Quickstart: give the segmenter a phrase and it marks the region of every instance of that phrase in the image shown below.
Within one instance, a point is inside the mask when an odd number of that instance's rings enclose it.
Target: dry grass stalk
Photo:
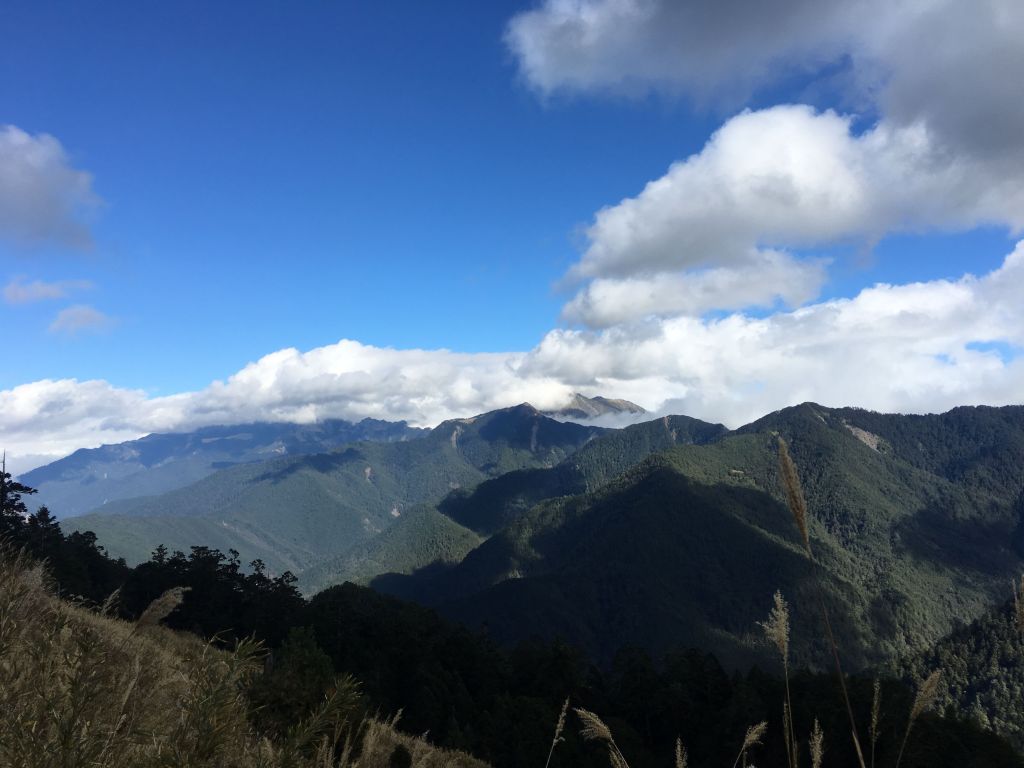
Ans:
[[[677,738],[675,748],[675,768],[687,768],[688,762],[688,756],[685,748],[682,743],[680,738]]]
[[[119,602],[121,589],[120,587],[116,589],[105,599],[100,608],[100,614],[106,616],[110,616],[114,615],[118,602]]]
[[[1024,573],[1020,578],[1020,585],[1019,590],[1016,581],[1012,582],[1014,599],[1014,612],[1013,616],[1015,625],[1019,632],[1024,633],[1024,601],[1021,600],[1024,595]]]
[[[784,744],[786,748],[787,763],[790,768],[795,768],[797,760],[797,746],[794,736],[794,728],[791,710],[787,693],[787,698],[783,704],[783,726]]]
[[[934,670],[925,680],[920,687],[916,695],[911,711],[910,716],[911,720],[915,720],[928,709],[932,706],[937,698],[942,675],[942,670]]]
[[[408,751],[416,768],[488,768],[464,753],[442,750],[395,730],[393,724],[368,720],[341,733],[336,726],[352,711],[353,686],[338,686],[327,704],[296,728],[301,744],[273,742],[253,733],[244,689],[262,649],[246,641],[231,652],[221,651],[192,636],[156,627],[138,634],[135,625],[60,600],[47,591],[38,589],[32,560],[0,545],[0,713],[0,767],[50,768],[54,766],[89,766],[93,768],[167,768],[177,766],[232,768],[387,768],[398,747]]]
[[[158,625],[183,603],[185,594],[190,591],[190,587],[175,587],[166,591],[149,605],[138,618],[135,625],[136,629]]]
[[[583,724],[580,732],[584,739],[589,740],[598,740],[607,742],[611,742],[613,739],[611,732],[607,725],[594,713],[581,708],[574,708],[574,711],[580,719]]]
[[[763,737],[767,729],[767,722],[762,722],[755,725],[748,727],[739,753],[734,761],[733,768],[740,764],[741,759],[745,761],[747,753],[752,749],[760,744]]]
[[[612,768],[629,768],[628,764],[618,751],[616,749],[609,747],[609,761]]]
[[[796,467],[790,456],[785,440],[779,435],[778,439],[779,449],[780,474],[790,510],[803,540],[807,556],[813,568],[816,564],[810,545],[807,520],[807,505],[800,483]],[[818,602],[823,624],[832,653],[837,677],[850,726],[851,735],[860,768],[867,768],[859,741],[858,731],[846,685],[839,654],[838,646],[824,599],[823,586],[819,580],[819,589]]]
[[[878,729],[880,714],[880,682],[877,678],[874,682],[870,729],[871,749],[871,768],[874,768],[875,762],[875,754],[879,731]]]
[[[924,680],[918,690],[910,711],[907,726],[896,763],[896,768],[900,765],[910,732],[916,720],[935,703],[938,695],[942,674],[941,670],[935,670]]]
[[[780,591],[776,591],[773,597],[773,606],[767,621],[759,623],[765,633],[767,639],[775,645],[781,655],[784,665],[788,666],[789,645],[790,637],[789,611],[788,605]]]
[[[811,764],[812,768],[821,768],[824,749],[824,736],[819,722],[816,718],[809,742],[809,747],[811,758]]]
[[[802,538],[807,555],[811,556],[809,537],[807,507],[796,467],[789,453],[787,444],[781,435],[778,439],[779,453],[779,463],[780,475],[788,504]]]
[[[767,621],[760,623],[766,637],[779,651],[783,663],[785,687],[785,698],[783,709],[784,738],[789,768],[795,768],[797,763],[797,744],[793,722],[793,717],[788,669],[788,664],[790,633],[789,608],[780,591],[776,591],[773,598],[773,606]]]
[[[581,708],[575,708],[574,711],[580,719],[583,724],[580,732],[584,739],[602,741],[608,746],[609,754],[609,761],[612,768],[629,768],[628,763],[619,749],[608,726],[594,713]]]
[[[549,768],[555,748],[560,743],[564,740],[563,734],[569,705],[569,698],[567,697],[562,706],[560,712],[556,726],[555,732],[544,768]]]

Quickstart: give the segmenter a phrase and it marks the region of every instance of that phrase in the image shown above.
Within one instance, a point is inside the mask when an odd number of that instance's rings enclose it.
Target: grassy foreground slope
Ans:
[[[16,768],[50,768],[57,765],[102,768],[140,768],[182,766],[218,768],[342,768],[386,768],[398,750],[418,766],[481,768],[484,764],[460,753],[435,749],[423,741],[398,732],[388,724],[370,720],[358,727],[345,719],[354,713],[352,698],[329,697],[322,707],[282,736],[270,737],[254,729],[245,690],[261,665],[256,647],[244,645],[231,652],[220,651],[194,637],[156,626],[174,601],[152,607],[135,624],[122,621],[56,599],[48,592],[43,567],[4,551],[0,555],[0,669],[0,765]],[[348,735],[347,747],[336,740]]]
[[[144,561],[158,544],[185,551],[197,544],[240,552],[244,561],[260,557],[271,570],[299,572],[317,562],[336,556],[382,532],[415,505],[438,500],[454,489],[474,486],[487,478],[523,468],[554,466],[604,430],[548,419],[527,404],[470,418],[444,422],[423,438],[395,443],[360,442],[335,452],[286,458],[224,469],[194,484],[159,496],[113,502],[104,507],[104,514],[90,514],[68,522],[70,528],[94,531],[108,551],[133,563]]]

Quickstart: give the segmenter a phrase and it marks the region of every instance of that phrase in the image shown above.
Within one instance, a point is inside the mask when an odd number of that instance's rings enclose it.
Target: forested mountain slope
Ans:
[[[315,565],[301,575],[304,590],[309,594],[328,585],[349,580],[364,584],[384,573],[407,574],[425,567],[435,572],[460,560],[487,537],[497,532],[544,499],[575,494],[602,487],[623,471],[655,453],[680,444],[705,444],[727,433],[726,427],[683,416],[667,416],[656,420],[601,434],[554,467],[515,470],[485,481],[474,487],[455,489],[436,505],[412,510],[383,533],[357,546],[340,556]]]
[[[853,667],[895,658],[932,643],[959,621],[978,617],[995,599],[1004,597],[1009,577],[1020,568],[1021,473],[1012,471],[1024,434],[1020,408],[962,409],[936,417],[887,416],[808,404],[784,410],[705,445],[679,446],[653,457],[599,491],[544,500],[517,517],[449,570],[374,580],[375,587],[438,606],[444,613],[510,641],[532,634],[565,636],[603,657],[624,643],[638,643],[656,652],[679,643],[714,649],[728,663],[745,663],[758,656],[751,639],[777,588],[794,604],[795,654],[799,662],[822,663],[825,653],[816,607],[820,588],[836,620],[844,651]],[[820,567],[812,568],[802,554],[792,520],[783,502],[777,472],[777,435],[789,440],[809,503],[811,541]]]
[[[91,514],[68,522],[72,528],[95,531],[101,543],[113,553],[135,563],[145,559],[157,544],[186,551],[195,544],[240,552],[244,561],[259,557],[274,571],[303,569],[316,562],[341,553],[383,531],[416,504],[438,500],[455,488],[471,487],[488,478],[521,468],[554,466],[604,430],[548,419],[527,404],[470,418],[445,422],[420,439],[389,443],[361,442],[330,453],[290,457],[227,468],[184,488],[157,496],[111,502],[101,514]]]
[[[32,499],[33,508],[46,504],[63,519],[87,513],[115,500],[160,494],[188,485],[229,466],[264,461],[282,456],[321,453],[350,442],[363,441],[390,442],[411,439],[426,434],[426,430],[409,427],[406,423],[365,419],[357,423],[340,420],[327,420],[314,424],[266,423],[207,427],[185,433],[152,434],[133,441],[77,451],[69,456],[26,473],[20,480],[39,491]]]

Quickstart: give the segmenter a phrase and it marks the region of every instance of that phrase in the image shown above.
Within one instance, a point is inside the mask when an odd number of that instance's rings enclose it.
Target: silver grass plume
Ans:
[[[1014,599],[1014,621],[1018,631],[1024,633],[1024,602],[1022,602],[1022,595],[1024,595],[1024,574],[1020,578],[1020,586],[1019,590],[1016,582],[1012,582]]]
[[[780,435],[778,439],[779,451],[779,465],[780,475],[787,498],[787,502],[803,541],[806,552],[810,557],[811,553],[808,528],[806,501],[803,494],[796,467],[789,453],[786,441]]]
[[[819,721],[815,718],[813,730],[810,737],[809,744],[812,768],[821,768],[824,749],[824,736]]]
[[[675,768],[687,768],[688,762],[688,758],[686,750],[682,743],[680,738],[677,738],[675,748]]]
[[[748,727],[739,753],[734,761],[733,768],[739,765],[741,759],[745,759],[747,752],[754,747],[759,745],[767,729],[767,722],[763,721],[755,725]]]
[[[610,768],[629,768],[628,763],[618,747],[608,726],[594,713],[581,708],[575,708],[574,711],[583,723],[583,727],[580,732],[584,739],[602,741],[607,744],[609,755]]]
[[[911,729],[918,717],[933,705],[937,698],[942,675],[942,670],[935,670],[923,681],[918,690],[910,711],[906,730],[896,763],[896,768],[901,764],[902,757]]]
[[[779,651],[784,664],[788,664],[788,658],[790,634],[789,615],[788,605],[781,592],[777,590],[773,597],[774,603],[767,621],[758,623],[764,631],[766,637]]]
[[[574,711],[583,723],[583,726],[580,732],[585,740],[598,740],[608,742],[612,742],[612,735],[607,725],[594,713],[581,708],[575,708]]]
[[[874,682],[871,715],[870,733],[871,743],[871,767],[874,768],[874,764],[875,750],[878,739],[879,730],[878,730],[880,715],[880,702],[881,690],[880,681],[876,678]]]
[[[185,594],[190,591],[190,587],[172,587],[156,599],[145,609],[136,622],[135,627],[139,628],[158,625],[183,603]]]
[[[916,720],[919,716],[933,705],[938,697],[939,685],[941,681],[942,674],[942,670],[934,670],[923,682],[917,692],[910,714],[911,721]]]
[[[562,706],[560,712],[557,722],[554,736],[551,745],[545,766],[545,768],[549,767],[556,746],[564,740],[563,734],[564,730],[569,703],[569,698],[567,697]]]

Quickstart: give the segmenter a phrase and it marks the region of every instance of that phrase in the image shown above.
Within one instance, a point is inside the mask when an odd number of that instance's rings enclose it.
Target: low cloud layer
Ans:
[[[148,432],[189,429],[206,424],[270,420],[307,422],[330,417],[405,419],[418,426],[527,401],[543,408],[560,405],[573,391],[624,397],[655,411],[687,414],[735,426],[778,408],[812,399],[827,405],[856,405],[885,411],[936,412],[962,404],[1019,402],[1024,386],[1024,359],[1015,354],[1024,344],[1024,241],[997,270],[982,276],[965,275],[960,280],[873,286],[853,298],[822,302],[757,319],[737,312],[719,319],[679,317],[622,324],[601,331],[555,330],[525,353],[463,354],[442,350],[402,350],[374,347],[347,340],[305,352],[287,349],[268,355],[201,391],[155,398],[101,381],[40,381],[0,392],[0,429],[10,453],[60,455],[75,448],[125,440]]]
[[[61,143],[55,137],[45,134],[32,135],[14,126],[0,126],[0,238],[25,246],[53,244],[75,248],[86,248],[92,243],[87,220],[99,204],[99,199],[92,187],[92,177],[86,172],[74,168]]]

